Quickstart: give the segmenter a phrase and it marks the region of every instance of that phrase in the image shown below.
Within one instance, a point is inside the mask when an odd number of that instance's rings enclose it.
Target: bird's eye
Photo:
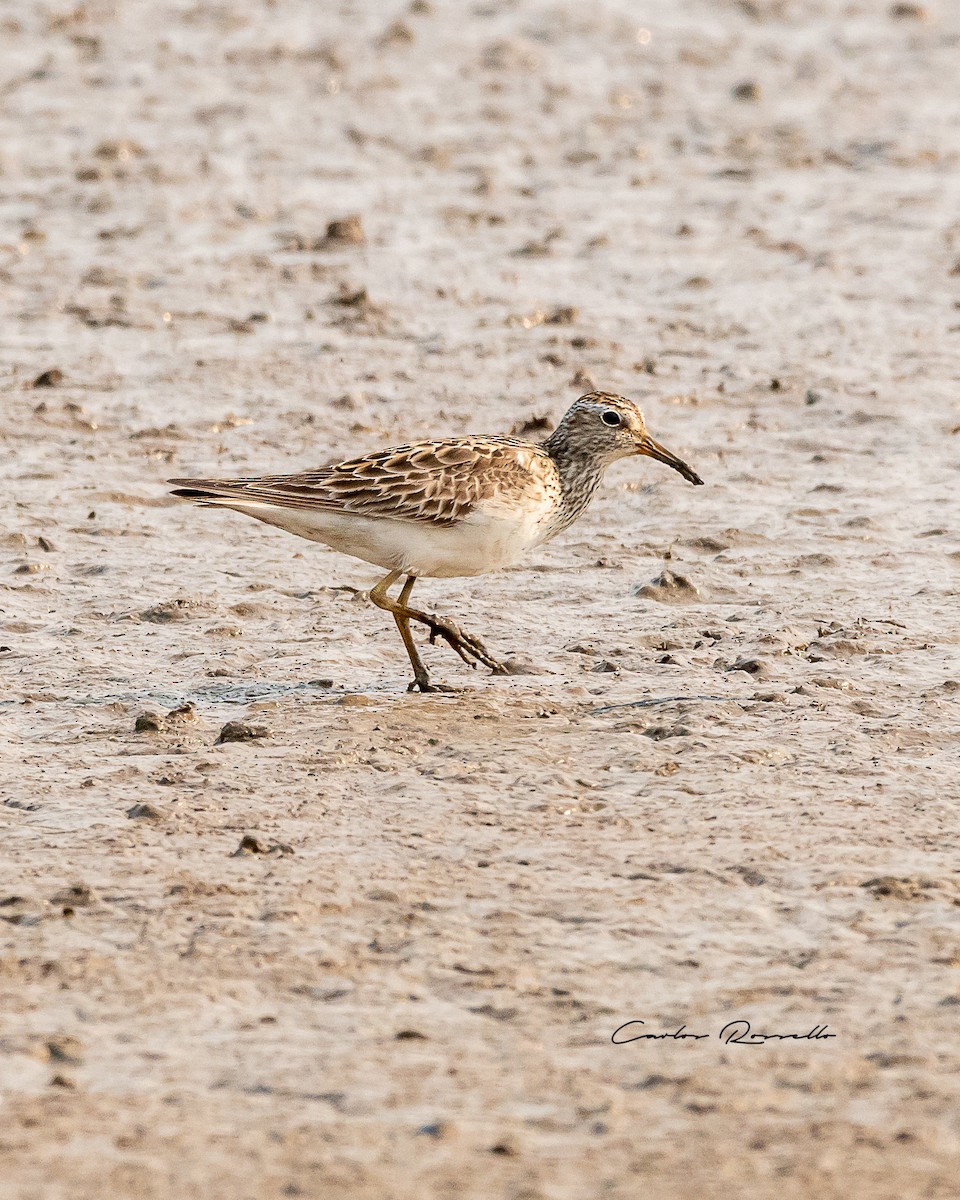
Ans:
[[[622,423],[622,419],[619,413],[613,410],[608,410],[602,413],[601,419],[606,426],[615,427],[619,427]]]

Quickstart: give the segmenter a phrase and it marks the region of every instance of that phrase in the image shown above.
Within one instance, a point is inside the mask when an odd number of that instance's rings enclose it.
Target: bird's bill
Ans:
[[[703,481],[695,471],[682,460],[646,434],[638,443],[637,453],[651,457],[666,464],[675,470],[688,481],[695,485],[702,485]]]

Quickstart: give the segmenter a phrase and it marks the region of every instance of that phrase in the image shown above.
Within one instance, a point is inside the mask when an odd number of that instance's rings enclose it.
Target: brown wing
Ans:
[[[530,463],[541,456],[550,464],[549,457],[540,448],[518,439],[506,438],[460,438],[425,442],[392,448],[331,466],[289,475],[266,476],[232,480],[174,479],[167,482],[179,485],[173,494],[198,500],[247,500],[289,508],[345,511],[367,516],[451,525],[463,520],[479,502],[496,496],[499,492],[521,490],[531,483]]]

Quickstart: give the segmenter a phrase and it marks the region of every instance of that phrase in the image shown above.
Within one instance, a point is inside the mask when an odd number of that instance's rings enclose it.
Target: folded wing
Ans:
[[[173,494],[205,504],[242,505],[244,501],[287,508],[349,512],[364,516],[452,525],[464,520],[478,504],[509,492],[521,492],[535,483],[530,474],[531,459],[545,453],[525,442],[507,437],[439,440],[392,448],[331,466],[294,474],[224,480],[208,479],[172,479]]]

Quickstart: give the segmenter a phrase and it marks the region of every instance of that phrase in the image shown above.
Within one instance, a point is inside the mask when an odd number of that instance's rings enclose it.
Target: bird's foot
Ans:
[[[423,676],[417,675],[413,681],[411,681],[407,688],[408,693],[418,692],[422,693],[458,693],[464,690],[454,686],[441,683],[432,683],[428,675],[424,674]]]
[[[458,654],[465,663],[475,668],[478,662],[488,667],[495,674],[508,674],[507,669],[487,649],[481,639],[460,629],[451,619],[432,614],[428,619],[429,641],[434,645],[438,636],[443,638]]]

